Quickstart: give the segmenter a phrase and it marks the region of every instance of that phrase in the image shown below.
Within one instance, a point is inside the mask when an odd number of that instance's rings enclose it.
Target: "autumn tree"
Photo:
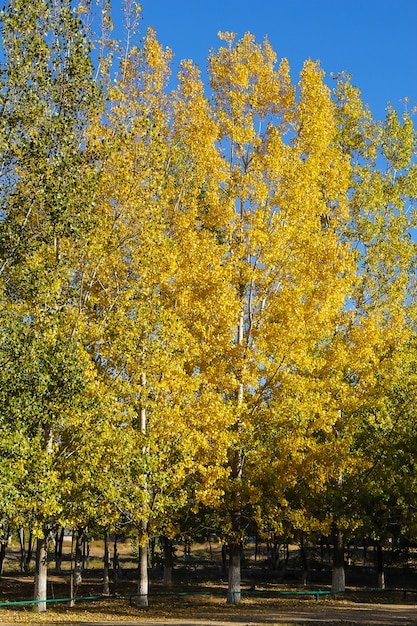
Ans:
[[[259,442],[270,433],[270,444],[279,430],[292,438],[291,425],[295,418],[291,391],[301,380],[296,374],[314,368],[314,348],[333,332],[351,285],[353,267],[349,247],[341,240],[340,227],[347,215],[347,193],[350,168],[348,160],[335,143],[337,129],[334,105],[318,64],[306,61],[297,91],[290,81],[286,59],[276,68],[276,56],[267,40],[258,45],[249,33],[234,45],[234,35],[222,34],[227,45],[210,56],[210,77],[215,118],[220,127],[219,144],[227,177],[223,187],[224,236],[228,246],[226,261],[232,272],[230,287],[238,300],[239,311],[234,321],[234,347],[228,361],[234,388],[223,395],[234,411],[235,421],[230,431],[231,443],[229,448],[230,478],[225,484],[226,525],[230,556],[228,602],[240,601],[240,577],[241,513],[245,502],[254,502],[262,496],[251,487],[253,476],[265,462],[265,447]],[[306,379],[296,394],[298,419],[309,419],[308,384]],[[334,404],[324,418],[323,402],[318,394],[317,418],[331,425],[338,417]],[[282,467],[278,476],[282,483],[295,480],[290,466]],[[286,445],[292,449],[288,456],[303,454],[299,440],[295,437]]]
[[[101,228],[91,232],[77,270],[82,289],[79,307],[88,324],[86,349],[94,362],[98,378],[118,404],[120,417],[118,427],[129,454],[124,464],[124,475],[118,477],[114,503],[127,524],[137,529],[140,558],[139,604],[147,606],[146,552],[149,533],[175,532],[175,524],[167,528],[167,513],[173,518],[178,510],[191,502],[210,501],[219,493],[215,486],[219,473],[224,474],[224,423],[230,419],[217,388],[213,352],[220,349],[217,340],[230,344],[230,336],[224,337],[224,317],[229,316],[230,297],[225,291],[223,260],[226,250],[219,244],[215,221],[220,215],[218,204],[220,159],[215,148],[217,130],[210,116],[196,69],[189,65],[182,67],[179,89],[169,97],[167,93],[170,53],[161,46],[150,28],[141,45],[132,47],[124,56],[115,81],[109,84],[107,108],[90,127],[89,136],[100,163],[100,184],[95,197],[96,214]]]
[[[335,92],[339,121],[339,133],[338,142],[344,152],[351,157],[353,174],[350,186],[350,217],[346,230],[346,237],[355,247],[358,279],[350,301],[350,319],[348,324],[340,327],[335,343],[339,359],[345,359],[345,364],[340,360],[338,365],[341,378],[340,406],[341,412],[333,437],[337,436],[343,448],[338,491],[344,492],[343,483],[350,473],[355,474],[355,465],[360,473],[374,455],[358,455],[359,466],[355,460],[355,441],[368,420],[373,421],[373,414],[385,415],[388,420],[395,420],[394,414],[389,415],[390,397],[402,375],[403,351],[411,340],[415,305],[414,291],[415,277],[415,245],[411,236],[411,229],[415,227],[416,166],[414,161],[416,135],[408,113],[401,118],[389,105],[385,120],[381,123],[374,121],[368,109],[361,104],[359,91],[350,84],[349,78],[342,78]],[[387,425],[383,418],[378,427],[382,433]],[[334,580],[335,588],[344,585]],[[344,525],[349,524],[346,515]]]
[[[297,528],[320,528],[322,532],[333,536],[335,559],[333,570],[333,589],[344,590],[344,534],[353,532],[363,524],[360,493],[373,483],[376,490],[383,488],[382,484],[377,487],[379,471],[378,455],[382,452],[384,438],[394,436],[399,415],[394,399],[406,371],[404,356],[412,343],[415,309],[415,244],[410,234],[415,224],[415,133],[409,115],[402,118],[389,106],[384,122],[375,121],[361,100],[359,91],[352,86],[348,77],[341,77],[335,92],[335,99],[338,131],[334,141],[353,164],[349,186],[349,215],[341,231],[344,240],[350,244],[355,253],[356,273],[346,308],[341,314],[335,331],[328,340],[317,347],[314,380],[319,381],[329,401],[339,413],[337,420],[329,424],[311,424],[304,469],[299,468],[301,479],[294,493],[292,518]]]
[[[54,2],[47,0],[30,5],[16,0],[9,3],[2,13],[2,37],[4,58],[1,91],[2,208],[1,229],[2,364],[7,393],[2,396],[2,421],[18,437],[23,435],[31,445],[23,448],[26,479],[23,487],[19,485],[19,515],[27,511],[38,539],[35,599],[46,600],[46,537],[60,514],[58,477],[54,467],[61,424],[81,400],[85,386],[83,370],[86,357],[80,340],[76,303],[78,287],[74,281],[76,261],[74,251],[83,235],[93,226],[92,201],[96,180],[95,166],[85,146],[85,128],[92,110],[97,104],[98,93],[94,83],[87,39],[81,17],[83,6],[78,14],[69,1]],[[39,602],[38,610],[46,610],[45,603]]]

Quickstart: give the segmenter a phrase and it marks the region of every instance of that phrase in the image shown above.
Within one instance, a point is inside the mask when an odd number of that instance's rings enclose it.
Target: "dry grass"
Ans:
[[[276,614],[285,614],[290,607],[292,612],[299,607],[300,611],[313,608],[314,612],[318,615],[330,604],[326,601],[317,603],[313,600],[284,600],[280,601],[244,599],[238,607],[225,604],[224,598],[216,597],[207,597],[203,600],[199,597],[191,596],[184,599],[171,599],[151,598],[150,607],[144,610],[134,606],[130,607],[127,598],[106,600],[86,605],[81,602],[73,608],[63,607],[48,608],[47,613],[41,614],[35,614],[30,608],[10,609],[2,610],[0,614],[0,624],[65,624],[98,623],[154,624],[174,619],[179,622],[192,620],[193,624],[197,623],[206,624],[212,621],[223,624],[266,623],[271,624],[271,615]]]

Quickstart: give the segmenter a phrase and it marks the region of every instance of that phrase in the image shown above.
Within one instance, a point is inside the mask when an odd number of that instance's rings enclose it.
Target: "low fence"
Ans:
[[[417,594],[417,589],[403,589],[393,588],[391,589],[357,589],[347,590],[343,592],[335,592],[331,590],[287,590],[283,591],[273,590],[241,590],[241,592],[229,592],[229,595],[254,596],[268,598],[291,597],[313,597],[317,602],[321,597],[338,595],[348,593],[390,593],[395,592],[403,594],[404,600],[408,594],[412,593]],[[141,594],[122,594],[120,595],[101,595],[59,598],[51,598],[44,600],[34,600],[10,601],[0,602],[0,608],[46,603],[51,604],[69,602],[93,602],[103,600],[119,600],[125,598],[129,600],[130,606],[133,606],[133,599],[141,597]],[[217,592],[213,591],[185,591],[181,592],[157,592],[148,594],[148,598],[157,597],[166,597],[203,596],[221,596],[226,598],[226,591]]]

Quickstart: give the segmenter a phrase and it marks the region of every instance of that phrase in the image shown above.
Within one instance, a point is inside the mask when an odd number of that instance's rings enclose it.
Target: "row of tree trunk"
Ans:
[[[31,532],[26,538],[22,528],[19,532],[20,550],[20,566],[22,572],[28,571],[32,558],[34,544],[36,544],[36,558],[34,599],[40,601],[36,609],[41,612],[46,610],[47,586],[47,538],[38,538],[34,543]],[[222,545],[222,571],[225,575],[228,569],[229,587],[227,601],[236,605],[240,600],[240,574],[242,546],[237,542],[228,549]],[[82,572],[88,566],[89,552],[88,541],[84,532],[80,530],[73,535],[71,553],[71,598],[76,598],[78,590],[82,582]],[[120,567],[117,536],[112,539],[112,546],[107,532],[104,536],[103,581],[103,594],[110,594],[111,578],[115,589],[120,575]],[[345,591],[345,548],[343,534],[339,529],[335,528],[333,539],[332,572],[332,590],[338,592]],[[139,540],[138,553],[138,591],[137,604],[141,607],[148,607],[148,544]],[[170,589],[173,583],[174,555],[173,541],[166,537],[161,538],[163,553],[163,580],[165,588]],[[64,532],[62,528],[55,536],[55,565],[58,572],[62,571]],[[381,542],[376,542],[378,588],[385,588],[383,549]],[[303,584],[307,584],[308,574],[308,565],[304,539],[300,541],[300,553]],[[4,525],[0,546],[0,572],[3,573],[3,565],[10,532],[8,527]],[[279,543],[275,540],[269,547],[272,569],[276,569],[279,563]],[[259,559],[257,543],[255,543],[255,558]],[[283,561],[287,562],[289,554],[288,546]]]

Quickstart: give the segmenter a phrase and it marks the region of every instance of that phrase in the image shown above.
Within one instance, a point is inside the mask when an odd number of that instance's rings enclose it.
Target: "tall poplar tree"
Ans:
[[[46,544],[48,533],[59,517],[61,508],[59,503],[60,483],[54,466],[58,453],[61,424],[79,407],[86,383],[82,372],[86,358],[79,336],[79,318],[76,304],[78,287],[75,278],[79,242],[94,224],[92,202],[96,181],[95,165],[85,143],[85,130],[92,110],[97,106],[98,94],[92,75],[89,45],[81,16],[85,7],[74,7],[70,0],[29,3],[12,0],[2,12],[2,37],[4,60],[2,68],[1,102],[2,154],[1,190],[0,253],[2,338],[1,343],[2,375],[7,381],[7,394],[3,394],[2,421],[32,443],[25,461],[27,473],[24,485],[19,485],[20,501],[17,516],[26,514],[37,537],[37,563],[35,583],[35,599],[46,600]],[[46,604],[39,601],[38,610],[46,610]]]
[[[347,502],[350,506],[354,497],[344,485],[350,481],[355,484],[355,471],[360,475],[369,463],[364,454],[358,454],[355,442],[363,440],[361,433],[368,430],[368,421],[373,422],[372,414],[385,415],[380,424],[381,433],[385,432],[389,418],[390,395],[401,380],[403,355],[412,338],[415,313],[415,294],[416,246],[411,234],[416,224],[416,135],[410,115],[406,113],[401,117],[389,104],[385,120],[377,122],[361,101],[359,90],[350,83],[349,77],[342,77],[334,91],[339,123],[338,145],[351,158],[353,175],[350,184],[350,213],[345,235],[355,249],[358,278],[350,300],[350,310],[345,324],[340,325],[335,341],[334,371],[339,370],[340,380],[338,395],[340,404],[340,416],[332,437],[340,448],[337,487],[333,482],[334,514],[334,532],[341,537],[350,524]],[[339,556],[339,565],[334,573],[333,588],[344,588],[343,557]],[[340,539],[341,552],[344,545]]]
[[[211,55],[209,61],[214,114],[220,128],[219,143],[227,178],[223,186],[224,233],[228,243],[227,263],[232,269],[231,286],[239,303],[239,311],[234,324],[234,350],[229,362],[235,390],[225,396],[234,408],[235,422],[231,431],[233,442],[229,449],[230,477],[225,487],[228,516],[226,527],[230,557],[228,602],[240,601],[240,558],[242,535],[242,512],[245,502],[255,502],[250,476],[258,461],[254,453],[262,427],[266,424],[267,432],[290,429],[292,420],[286,389],[295,374],[313,367],[315,345],[334,331],[338,313],[344,305],[351,284],[353,267],[349,249],[341,240],[340,225],[346,218],[349,161],[335,144],[336,120],[330,92],[323,82],[323,73],[317,63],[306,62],[301,75],[298,94],[290,82],[288,63],[284,59],[276,69],[276,56],[267,40],[259,45],[249,33],[235,44],[233,34],[221,34],[227,45]],[[297,454],[301,453],[296,440],[289,444]],[[335,422],[337,413],[333,412],[325,419]],[[293,479],[289,468],[282,481]],[[308,393],[298,401],[308,403]],[[299,388],[298,397],[303,396],[304,388]]]
[[[185,64],[181,71],[180,86],[174,94],[167,94],[170,53],[159,44],[153,31],[149,29],[140,46],[133,46],[124,56],[115,80],[109,85],[107,109],[90,129],[92,143],[97,146],[101,168],[100,186],[96,196],[96,211],[100,218],[100,230],[93,231],[78,270],[83,284],[80,306],[89,322],[88,350],[96,365],[98,376],[119,404],[119,430],[128,433],[130,454],[124,465],[124,476],[119,478],[115,500],[126,522],[137,529],[141,562],[138,593],[140,606],[147,606],[147,540],[150,532],[158,534],[167,528],[167,513],[173,515],[188,502],[211,501],[218,492],[216,482],[224,462],[223,427],[227,414],[217,388],[214,352],[219,351],[218,340],[225,342],[223,316],[229,316],[230,296],[225,297],[223,260],[226,250],[219,244],[215,221],[220,215],[218,203],[220,159],[215,147],[217,131],[208,109],[195,67]]]
[[[415,203],[416,182],[415,147],[415,131],[409,115],[400,116],[389,106],[385,121],[377,122],[361,101],[359,90],[352,86],[348,77],[342,77],[334,91],[338,128],[335,142],[352,163],[352,172],[349,183],[349,215],[341,231],[344,240],[350,243],[355,255],[356,273],[346,308],[341,314],[334,332],[325,343],[317,346],[315,367],[308,378],[310,391],[318,384],[322,395],[338,414],[337,420],[329,424],[311,419],[309,427],[311,436],[306,440],[306,457],[297,471],[300,478],[295,489],[288,493],[289,507],[288,515],[298,530],[319,529],[324,534],[332,536],[334,545],[333,587],[335,591],[345,590],[344,535],[351,533],[363,523],[362,514],[358,502],[362,489],[357,485],[365,481],[364,492],[379,473],[376,450],[383,450],[383,437],[394,437],[398,415],[393,398],[402,385],[401,379],[410,375],[404,357],[414,344],[416,246],[411,234],[416,222]]]

